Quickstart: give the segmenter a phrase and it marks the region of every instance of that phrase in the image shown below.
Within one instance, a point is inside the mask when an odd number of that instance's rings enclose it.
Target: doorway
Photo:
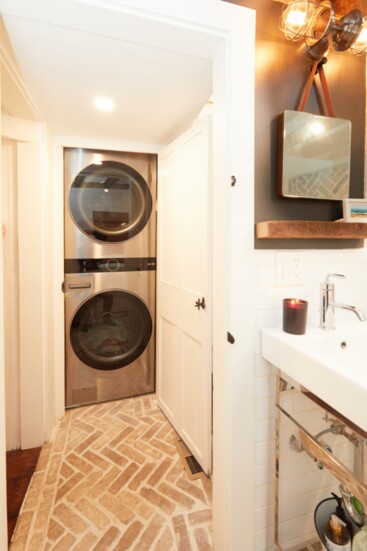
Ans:
[[[6,451],[21,448],[20,420],[20,371],[19,348],[20,343],[19,336],[19,266],[18,227],[18,195],[17,172],[17,141],[2,137],[2,148],[1,153],[2,157],[2,167],[3,241],[3,267],[4,277],[3,281],[4,303],[4,346],[5,370],[6,430]]]
[[[154,2],[142,0],[124,0],[123,4],[114,5],[116,11],[101,7],[102,3],[75,2],[72,9],[63,11],[63,24],[67,27],[81,26],[88,32],[98,32],[110,37],[124,29],[136,34],[136,27],[126,25],[126,21],[134,18],[140,29],[139,35],[163,48],[178,47],[185,49],[188,54],[209,57],[213,62],[215,112],[213,130],[214,156],[215,160],[213,184],[214,249],[213,262],[213,279],[214,315],[213,334],[215,346],[213,360],[214,378],[214,529],[217,549],[242,549],[243,535],[246,531],[248,548],[252,548],[253,530],[252,511],[248,511],[248,503],[253,503],[252,460],[253,407],[252,397],[253,333],[251,301],[251,257],[253,249],[253,147],[254,15],[252,11],[220,1],[196,2]],[[55,338],[52,354],[54,370],[48,388],[55,396],[53,403],[47,399],[47,408],[55,407],[57,417],[63,414],[62,392],[63,350],[61,342],[63,311],[63,299],[60,289],[64,267],[57,262],[55,250],[62,250],[62,198],[57,190],[62,188],[62,160],[61,145],[74,146],[76,138],[70,135],[68,140],[55,137],[56,146],[54,152],[51,186],[55,193],[47,201],[52,213],[57,236],[44,247],[44,253],[54,265],[54,278],[47,280],[45,293],[54,292],[55,313],[52,328]],[[55,19],[50,3],[37,0],[37,17],[49,20]],[[18,11],[20,3],[4,2],[4,12]],[[226,340],[228,331],[235,337],[235,347]],[[91,146],[86,136],[77,146]],[[237,185],[232,185],[231,175],[236,177]],[[106,146],[101,142],[92,146]],[[94,13],[90,18],[89,8]]]

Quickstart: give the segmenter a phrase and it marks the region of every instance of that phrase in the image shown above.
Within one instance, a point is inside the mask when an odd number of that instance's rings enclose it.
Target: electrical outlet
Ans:
[[[280,286],[301,285],[305,284],[305,274],[304,259],[301,254],[293,253],[285,253],[276,253],[276,284]]]

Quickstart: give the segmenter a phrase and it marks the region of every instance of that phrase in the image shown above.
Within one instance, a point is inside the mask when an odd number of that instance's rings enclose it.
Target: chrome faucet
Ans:
[[[330,282],[330,277],[345,278],[346,276],[339,274],[329,273],[326,277],[326,281],[321,284],[320,305],[320,327],[324,329],[334,329],[334,312],[335,308],[345,309],[353,312],[356,314],[360,321],[367,321],[366,315],[357,307],[335,302],[335,284]]]

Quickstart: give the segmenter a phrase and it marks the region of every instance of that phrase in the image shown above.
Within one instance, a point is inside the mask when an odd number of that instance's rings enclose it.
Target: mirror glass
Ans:
[[[280,115],[279,133],[278,184],[278,194],[283,197],[316,199],[339,200],[349,197],[351,141],[351,121],[288,110]]]

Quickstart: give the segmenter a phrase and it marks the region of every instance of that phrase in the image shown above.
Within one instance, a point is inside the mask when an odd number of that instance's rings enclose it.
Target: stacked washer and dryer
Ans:
[[[155,154],[128,153],[74,148],[64,148],[65,217],[65,278],[66,400],[66,407],[95,403],[149,393],[155,390],[155,343],[156,193],[157,159]]]

